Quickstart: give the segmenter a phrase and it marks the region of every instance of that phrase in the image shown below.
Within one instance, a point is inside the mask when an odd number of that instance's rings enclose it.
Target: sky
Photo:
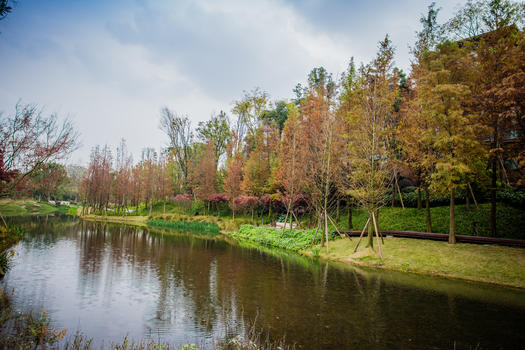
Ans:
[[[305,81],[311,68],[323,66],[337,78],[346,68],[352,56],[357,63],[371,61],[376,53],[378,43],[388,33],[396,49],[395,63],[407,73],[410,68],[409,46],[415,42],[415,32],[420,29],[419,17],[425,13],[430,1],[414,0],[341,1],[333,0],[261,0],[257,1],[237,0],[226,1],[214,0],[193,1],[135,0],[90,1],[68,0],[17,0],[12,11],[0,24],[0,112],[5,116],[12,115],[17,102],[34,104],[42,108],[45,115],[56,113],[62,118],[70,118],[79,132],[81,145],[68,159],[67,163],[87,165],[92,147],[107,144],[115,148],[123,137],[137,161],[143,147],[159,148],[167,146],[168,139],[159,128],[160,110],[164,106],[189,117],[194,127],[224,109],[230,116],[234,101],[242,98],[243,92],[258,87],[269,93],[272,101],[292,98],[295,84]],[[436,3],[442,8],[438,20],[444,22],[466,1],[442,0]]]

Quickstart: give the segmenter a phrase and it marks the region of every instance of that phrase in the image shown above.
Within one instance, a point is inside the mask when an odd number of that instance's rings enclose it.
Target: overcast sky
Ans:
[[[409,45],[413,44],[416,31],[420,29],[419,19],[431,2],[422,0],[340,1],[263,1],[231,0],[180,1],[140,0],[134,1],[18,0],[11,14],[0,22],[0,110],[5,115],[12,114],[17,101],[36,104],[49,113],[55,112],[64,117],[69,116],[81,134],[82,147],[71,156],[69,163],[86,164],[92,147],[98,144],[108,144],[115,147],[121,138],[125,138],[136,161],[143,147],[161,148],[167,144],[167,138],[158,128],[161,107],[165,106],[189,116],[194,126],[222,109],[231,116],[232,102],[242,97],[242,91],[258,87],[268,92],[273,100],[293,97],[292,89],[299,82],[304,82],[309,71],[314,67],[323,66],[336,77],[346,68],[351,57],[355,57],[356,62],[368,62],[375,54],[378,43],[388,32],[396,48],[395,63],[405,71],[409,70]],[[442,9],[440,19],[444,22],[465,0],[442,0],[437,2]]]

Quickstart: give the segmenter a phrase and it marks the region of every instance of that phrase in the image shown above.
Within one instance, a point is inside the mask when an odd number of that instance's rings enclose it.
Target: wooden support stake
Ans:
[[[292,214],[296,221],[297,225],[298,228],[301,229],[300,223],[297,217],[294,212],[295,211],[291,211]]]
[[[358,241],[356,246],[354,250],[355,253],[360,243],[364,233],[370,221],[370,219],[369,217],[361,233]]]
[[[378,241],[378,247],[380,258],[383,258],[382,254],[381,245],[379,241],[379,231],[377,225],[377,223],[375,218],[375,214],[376,213],[372,212],[372,217],[376,233],[377,243]]]
[[[5,227],[7,228],[7,224],[2,214],[0,212],[0,217]]]
[[[397,177],[397,172],[395,175],[395,184],[397,188],[400,199],[401,204],[403,209],[405,209],[405,208],[402,196],[398,182]]]
[[[473,190],[470,184],[470,182],[467,182],[467,184],[469,188],[470,192],[476,207],[476,209],[479,209],[479,207],[476,199],[474,195]]]
[[[331,217],[332,216],[328,215],[328,218],[334,226],[337,232],[340,236],[342,238],[344,238],[344,236],[340,231],[338,227],[334,221]]]

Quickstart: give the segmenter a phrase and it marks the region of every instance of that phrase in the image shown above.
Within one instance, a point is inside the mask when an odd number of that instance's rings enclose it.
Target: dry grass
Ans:
[[[130,225],[139,226],[147,226],[147,222],[148,218],[147,216],[111,216],[89,215],[80,216],[82,219],[91,221],[106,222],[126,224]]]
[[[340,239],[330,242],[330,252],[327,256],[324,249],[320,249],[320,257],[374,267],[431,275],[504,285],[521,288],[525,288],[525,249],[492,245],[459,244],[451,245],[445,242],[402,238],[386,237],[384,246],[382,244],[383,260],[377,255],[377,245],[375,251],[362,247],[355,254],[353,251],[358,239]]]

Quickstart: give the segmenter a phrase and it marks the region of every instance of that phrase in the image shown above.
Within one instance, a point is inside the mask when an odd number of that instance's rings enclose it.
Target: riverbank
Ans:
[[[376,252],[362,246],[355,254],[353,251],[358,239],[338,238],[329,242],[330,252],[326,253],[325,248],[321,248],[319,244],[307,248],[307,241],[311,241],[314,230],[304,230],[306,237],[302,246],[288,244],[287,237],[282,237],[279,230],[264,228],[258,228],[247,225],[238,230],[240,219],[236,222],[226,221],[222,218],[199,216],[192,217],[178,214],[155,216],[156,220],[201,222],[217,223],[224,235],[240,240],[248,241],[260,246],[282,248],[294,251],[304,255],[362,266],[406,272],[431,276],[437,276],[525,289],[525,250],[521,248],[506,247],[494,245],[457,244],[453,245],[443,242],[414,239],[387,237],[382,248],[383,256],[381,260]],[[148,217],[142,216],[132,216],[126,217],[89,215],[81,218],[89,220],[127,224],[138,226],[147,226]],[[279,235],[275,235],[273,231],[279,231]],[[237,226],[237,231],[232,229]]]
[[[136,226],[145,227],[147,226],[148,216],[111,216],[93,215],[84,215],[80,216],[81,219],[91,221],[117,223]]]
[[[32,215],[48,215],[57,213],[67,215],[65,214],[76,215],[76,207],[73,207],[65,205],[55,205],[45,202],[41,202],[25,199],[18,200],[8,199],[0,199],[0,213],[5,217]]]
[[[311,256],[317,255],[321,258],[370,267],[434,276],[480,282],[518,288],[525,288],[525,249],[520,248],[491,245],[458,244],[452,245],[445,242],[404,238],[387,237],[382,248],[383,259],[377,253],[377,245],[374,252],[368,248],[361,248],[354,254],[354,248],[357,242],[357,237],[351,240],[347,238],[334,240],[329,242],[330,252],[327,254],[325,249],[317,245],[300,253]]]

